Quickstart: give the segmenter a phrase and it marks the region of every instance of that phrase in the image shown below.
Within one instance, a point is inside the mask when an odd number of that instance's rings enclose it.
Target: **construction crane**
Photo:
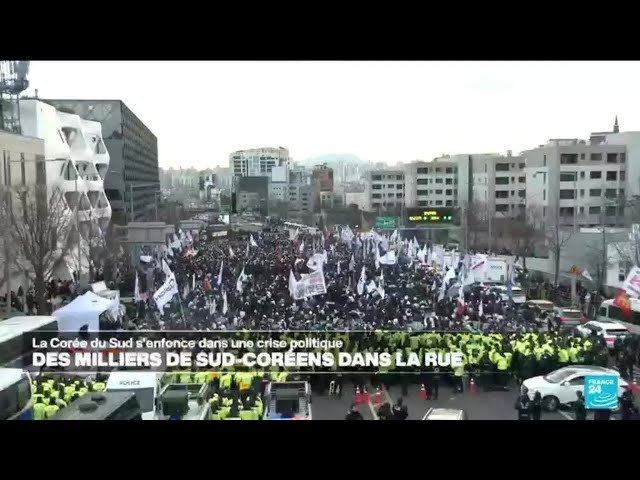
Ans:
[[[29,71],[30,61],[0,60],[0,130],[6,130],[15,133],[21,133],[19,102],[19,95],[29,87],[29,82],[27,78]]]

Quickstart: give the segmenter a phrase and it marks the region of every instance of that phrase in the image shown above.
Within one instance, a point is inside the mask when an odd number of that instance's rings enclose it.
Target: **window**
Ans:
[[[435,173],[442,173],[442,168],[440,167],[436,167],[435,169]]]
[[[435,181],[436,184],[441,184],[443,183],[443,179],[441,178],[436,178]]]
[[[484,172],[487,173],[487,165],[485,162],[484,168]]]
[[[525,198],[526,196],[526,190],[519,190],[518,193],[519,198]]]
[[[546,201],[546,190],[543,190],[543,201]]]
[[[601,161],[602,159],[602,154],[600,153],[591,153],[590,156],[590,160],[593,161]]]
[[[441,195],[442,194],[442,190],[435,190],[435,194],[437,195]]]
[[[583,160],[585,159],[585,154],[583,153],[580,154],[580,159]]]
[[[589,207],[589,214],[592,215],[599,215],[601,211],[601,207],[597,206],[591,206],[593,207]]]
[[[626,172],[624,171],[620,171],[620,180],[622,181],[626,181]]]
[[[584,197],[584,193],[585,193],[584,189],[580,189],[580,196],[581,198]]]
[[[579,207],[579,212],[582,216],[584,213],[584,207],[580,206],[582,207]]]
[[[543,166],[545,166],[546,168],[547,162],[546,155],[543,155]]]
[[[518,182],[521,183],[526,183],[526,176],[522,176],[518,177]]]
[[[600,171],[591,171],[590,174],[590,179],[601,179],[602,177],[602,172]]]
[[[446,200],[446,206],[452,206],[453,204],[452,200]]]
[[[449,178],[448,177],[445,181],[445,184],[450,185],[453,183],[453,179]]]
[[[617,154],[615,153],[607,153],[607,163],[617,163]]]
[[[504,199],[508,198],[508,191],[496,191],[495,194],[495,198],[498,199]]]
[[[395,188],[395,184],[387,184],[387,188],[390,189],[391,189]]]
[[[373,195],[372,193],[372,198],[375,199],[379,199],[381,198],[381,194],[379,193],[374,193]]]
[[[512,190],[510,193],[512,197],[513,196],[515,195],[515,191]]]
[[[585,377],[583,376],[578,376],[576,377],[575,377],[569,381],[569,385],[574,386],[584,386],[585,381]]]
[[[380,175],[372,175],[372,181],[378,181],[382,180],[382,176]]]
[[[417,179],[417,184],[420,185],[427,185],[429,183],[428,180],[429,179]]]
[[[397,193],[396,196],[397,199],[401,199],[403,198],[403,194],[401,193]]]
[[[509,171],[509,164],[507,163],[496,163],[495,168],[496,171]]]
[[[400,190],[403,189],[403,184],[396,184],[396,188]]]
[[[602,189],[590,189],[589,192],[589,196],[592,197],[600,197],[602,193],[601,190]]]
[[[382,188],[382,186],[380,185],[372,185],[372,190],[381,190]]]
[[[578,160],[578,155],[576,154],[561,154],[560,157],[560,164],[576,164]]]
[[[617,215],[616,208],[615,206],[607,206],[605,210],[605,215],[608,217],[613,217]]]
[[[422,195],[427,195],[427,190],[423,189],[419,190],[417,190],[417,195],[421,196]]]
[[[619,189],[619,197],[624,197],[625,193],[625,190],[623,189]]]
[[[520,169],[524,169],[525,167],[525,163],[520,163],[518,164],[519,168]]]
[[[445,173],[449,174],[453,173],[453,168],[449,167],[448,166],[445,170]]]
[[[445,192],[446,195],[452,195],[452,191],[451,189],[447,189]]]
[[[574,215],[574,208],[572,207],[562,207],[559,209],[559,213],[561,217],[573,217]]]
[[[429,173],[429,169],[427,168],[417,168],[417,173],[420,174],[427,174]]]
[[[428,205],[427,201],[419,201],[418,204],[418,206],[424,207]]]
[[[609,181],[616,181],[617,179],[617,172],[615,171],[607,171],[606,174],[606,180]]]
[[[495,207],[496,212],[502,212],[500,213],[508,212],[509,208],[509,205],[507,204],[497,204]]]
[[[616,198],[616,189],[606,189],[605,192],[605,197],[609,199],[614,198]]]
[[[389,198],[393,198],[395,197],[394,193],[387,193],[387,197]]]
[[[436,206],[442,206],[443,203],[442,200],[436,200],[435,203]]]
[[[399,181],[403,180],[403,176],[401,175],[396,175],[396,180],[401,180]]]
[[[509,177],[496,177],[495,180],[495,185],[508,185],[509,183]]]
[[[456,196],[458,195],[458,190],[456,189],[455,188],[453,193],[455,197]]]
[[[547,207],[545,206],[543,206],[543,218],[546,217],[546,211]]]
[[[575,192],[574,190],[562,189],[560,191],[560,199],[574,199],[575,197]]]
[[[626,159],[626,154],[624,153],[620,153],[619,156],[619,163],[625,163]]]
[[[576,180],[577,178],[577,173],[575,172],[563,172],[565,173],[560,173],[560,181],[563,182],[567,182],[571,181],[572,182]]]
[[[387,202],[387,207],[395,207],[395,204],[393,202],[389,202],[388,204]]]

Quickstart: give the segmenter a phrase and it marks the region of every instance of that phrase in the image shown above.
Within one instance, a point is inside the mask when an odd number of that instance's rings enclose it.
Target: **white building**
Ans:
[[[401,170],[382,169],[384,170],[370,170],[367,174],[365,184],[365,201],[363,206],[366,211],[383,212],[393,212],[402,207],[404,203],[405,181],[405,172]]]
[[[272,168],[282,166],[287,167],[287,177],[286,181],[288,181],[288,168],[290,160],[288,149],[281,147],[275,148],[269,147],[235,151],[229,155],[229,163],[231,174],[234,178],[242,176],[262,176],[271,177]]]
[[[437,158],[430,162],[420,161],[411,162],[405,166],[405,205],[411,207],[425,207],[429,206],[454,207],[458,206],[458,166],[455,160],[446,156]]]
[[[111,216],[111,207],[104,191],[104,179],[109,169],[110,158],[102,137],[102,127],[99,122],[84,120],[77,115],[63,112],[45,102],[35,99],[25,99],[20,101],[20,112],[23,134],[44,140],[44,155],[47,187],[51,192],[56,187],[63,192],[70,215],[76,213],[78,228],[84,240],[102,236],[108,227]],[[74,262],[78,263],[77,254]]]

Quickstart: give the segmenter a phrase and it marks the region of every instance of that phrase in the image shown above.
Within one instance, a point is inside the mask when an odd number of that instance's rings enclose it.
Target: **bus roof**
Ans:
[[[103,392],[89,394],[82,396],[71,403],[65,408],[59,410],[53,418],[55,420],[103,420],[111,415],[126,404],[130,403],[134,406],[139,409],[134,392]],[[83,405],[91,404],[95,403],[94,409],[84,409]]]
[[[640,312],[640,299],[632,298],[631,297],[629,298],[632,311],[639,312]],[[601,305],[604,306],[609,306],[613,305],[614,299],[609,299],[604,301],[603,301]]]
[[[1,321],[0,322],[0,343],[16,337],[16,336],[39,329],[50,324],[56,323],[56,331],[57,329],[57,318],[50,316],[17,316]]]
[[[113,371],[109,376],[106,387],[107,391],[127,390],[148,388],[152,388],[156,386],[159,377],[163,375],[162,373],[150,371]]]
[[[0,391],[1,391],[14,384],[18,382],[23,377],[24,373],[22,369],[16,368],[0,368]]]

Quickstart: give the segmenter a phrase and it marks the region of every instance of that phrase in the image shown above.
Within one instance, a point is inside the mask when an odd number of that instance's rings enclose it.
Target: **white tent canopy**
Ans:
[[[99,316],[106,311],[117,307],[117,302],[99,296],[92,292],[87,292],[83,295],[76,298],[70,303],[53,312],[53,316],[57,318],[59,331],[78,332],[83,326],[88,325],[88,331],[99,331]]]

